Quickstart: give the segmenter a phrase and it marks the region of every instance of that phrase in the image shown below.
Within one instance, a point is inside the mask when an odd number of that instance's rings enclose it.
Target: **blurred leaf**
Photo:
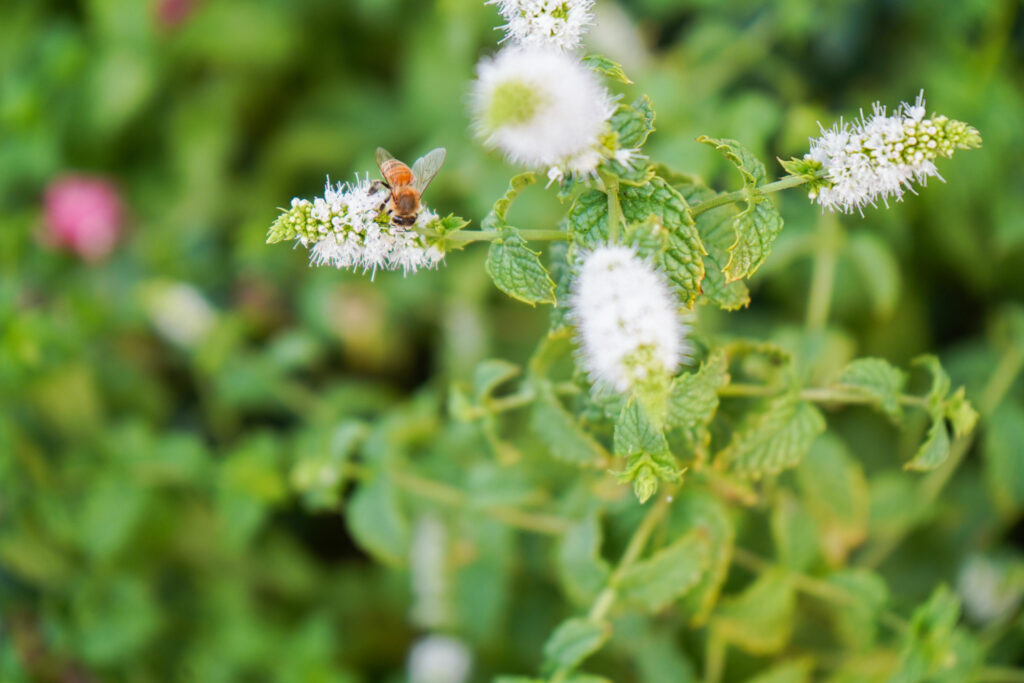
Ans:
[[[611,625],[606,621],[597,621],[581,618],[570,618],[562,623],[552,634],[544,644],[545,670],[552,671],[561,669],[572,670],[603,645],[611,635]]]
[[[696,584],[682,599],[693,626],[704,625],[716,603],[720,591],[726,580],[731,562],[736,530],[727,509],[718,497],[698,488],[684,487],[673,504],[670,513],[670,528],[673,534],[682,536],[695,529],[700,529],[708,542],[709,554],[707,569]]]
[[[477,403],[481,404],[488,399],[497,387],[515,377],[520,373],[520,369],[517,365],[501,359],[487,359],[478,364],[474,372],[474,395]]]
[[[892,683],[915,683],[927,681],[945,681],[969,680],[972,661],[968,658],[959,662],[955,651],[968,644],[956,642],[966,638],[966,634],[955,629],[960,615],[960,603],[946,586],[938,586],[926,603],[916,609],[912,617],[910,627],[903,637],[899,669],[891,679]]]
[[[581,428],[575,417],[564,408],[555,394],[550,382],[536,378],[534,382],[537,393],[537,398],[532,411],[530,424],[533,431],[545,442],[553,456],[561,460],[583,466],[594,465],[607,460],[607,453],[602,446]]]
[[[812,673],[814,669],[814,660],[809,657],[792,660],[782,662],[748,680],[747,683],[810,683]]]
[[[588,605],[605,585],[610,574],[610,567],[600,554],[603,537],[599,517],[595,514],[590,514],[574,524],[561,536],[558,547],[557,564],[561,584],[574,602],[580,605]]]
[[[749,415],[734,435],[729,445],[718,454],[717,459],[742,475],[757,478],[765,474],[774,474],[798,464],[810,448],[817,436],[825,430],[825,421],[819,410],[809,403],[788,395],[783,395],[766,401],[759,410]]]
[[[844,602],[836,601],[830,603],[830,611],[837,636],[846,646],[858,651],[865,651],[874,644],[878,630],[877,625],[878,614],[885,606],[889,597],[888,589],[883,579],[877,574],[865,569],[850,568],[840,570],[828,576],[827,581],[839,588],[849,595],[849,600]]]
[[[369,481],[362,483],[356,490],[346,508],[346,521],[353,538],[358,544],[378,561],[391,565],[404,564],[409,545],[409,527],[407,519],[399,504],[398,494],[391,477],[377,469]]]
[[[782,566],[797,571],[804,571],[810,568],[819,557],[818,530],[817,521],[799,500],[787,492],[779,492],[771,516],[771,528],[778,558]]]
[[[899,301],[901,286],[901,278],[899,264],[888,243],[869,232],[858,231],[849,236],[846,249],[870,298],[874,312],[879,318],[888,319],[893,314]]]
[[[554,291],[555,286],[547,271],[541,263],[536,252],[526,247],[524,241],[514,234],[499,241],[494,241],[489,249],[485,268],[497,287],[511,297],[532,305],[539,303],[555,304]]]
[[[504,195],[494,203],[491,214],[483,223],[484,229],[492,229],[506,224],[508,212],[513,201],[528,187],[536,182],[536,175],[530,171],[516,175],[510,180],[508,188]]]
[[[987,420],[982,446],[987,487],[997,508],[1004,517],[1009,518],[1017,514],[1024,506],[1024,452],[1021,447],[1024,442],[1024,408],[1016,400],[1008,399],[1001,403]]]
[[[668,407],[668,425],[673,428],[680,427],[692,431],[707,424],[714,415],[719,403],[717,391],[729,381],[727,361],[724,353],[719,352],[710,356],[696,372],[680,374],[673,379]]]
[[[813,444],[809,453],[800,463],[796,471],[802,499],[806,504],[818,528],[822,552],[831,566],[838,566],[844,563],[849,552],[867,538],[870,502],[867,480],[860,464],[851,456],[843,443],[831,434],[825,434]]]
[[[795,601],[795,593],[784,573],[780,571],[767,571],[740,594],[723,599],[712,616],[711,628],[723,639],[752,654],[761,655],[771,654],[780,651],[788,642],[793,628]]]
[[[630,565],[620,576],[616,585],[623,601],[637,604],[649,612],[657,612],[686,593],[695,586],[708,566],[710,557],[710,543],[702,528],[698,527],[647,558]]]
[[[936,469],[945,461],[949,454],[951,444],[949,431],[944,418],[940,417],[932,422],[925,440],[920,447],[913,458],[904,465],[904,469],[915,471],[930,471]]]

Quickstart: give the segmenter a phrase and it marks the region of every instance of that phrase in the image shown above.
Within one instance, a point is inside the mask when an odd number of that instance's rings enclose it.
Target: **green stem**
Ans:
[[[798,394],[801,399],[818,403],[871,404],[877,401],[874,397],[849,389],[833,387],[815,387],[802,389]],[[784,393],[787,389],[781,386],[735,383],[722,386],[718,391],[720,397],[769,397]],[[899,399],[900,404],[925,408],[927,404],[925,397],[905,394],[900,394]]]
[[[493,241],[501,238],[508,233],[494,230],[461,230],[444,234],[425,228],[415,228],[416,232],[426,237],[433,238],[443,238],[450,242],[464,244],[480,241]],[[568,233],[560,230],[549,230],[537,229],[535,230],[519,230],[515,233],[528,241],[545,241],[568,240]]]
[[[621,206],[619,195],[619,179],[614,175],[602,173],[601,178],[607,198],[608,204],[608,243],[614,244],[619,242],[620,232],[620,226],[625,225],[625,218]]]
[[[734,547],[733,556],[736,563],[755,573],[761,573],[771,570],[783,570],[795,588],[804,593],[822,600],[845,607],[858,604],[861,598],[837,585],[775,564],[741,547]],[[907,621],[893,612],[881,611],[878,620],[899,633],[907,628]]]
[[[721,637],[716,629],[710,629],[706,646],[704,683],[719,683],[724,673],[724,669],[726,653],[726,641]]]
[[[691,215],[695,217],[707,211],[729,204],[741,201],[748,201],[749,193],[746,188],[719,195],[703,202],[697,203],[691,207]],[[760,193],[768,194],[808,183],[809,179],[803,176],[789,176],[756,188]]]
[[[423,477],[404,469],[396,469],[388,473],[398,487],[425,500],[450,507],[461,508],[469,506],[469,497],[465,491],[445,483]],[[555,515],[528,511],[507,505],[473,507],[474,509],[499,521],[523,530],[548,535],[559,535],[565,532],[573,522],[566,518]],[[362,480],[366,480],[376,475],[372,468],[360,464],[350,463],[346,467],[346,474]]]
[[[1024,367],[1024,350],[1012,345],[1004,354],[991,376],[978,402],[978,410],[982,418],[987,418],[996,410]],[[971,433],[957,438],[952,445],[949,456],[938,468],[928,474],[920,483],[920,496],[924,504],[930,506],[939,496],[969,452],[974,441],[977,430]],[[866,548],[858,563],[863,567],[875,568],[882,564],[901,543],[914,527],[909,525],[890,536]]]
[[[617,600],[617,585],[625,573],[636,561],[642,553],[653,531],[664,517],[673,498],[676,488],[672,486],[652,505],[634,532],[616,568],[605,587],[597,597],[588,612],[587,620],[598,621],[605,619]],[[548,683],[564,683],[572,669],[562,668],[554,672]]]
[[[821,229],[819,233],[809,294],[806,318],[806,328],[810,331],[822,331],[827,324],[832,298],[841,232],[840,226],[834,214],[828,213],[822,217]]]

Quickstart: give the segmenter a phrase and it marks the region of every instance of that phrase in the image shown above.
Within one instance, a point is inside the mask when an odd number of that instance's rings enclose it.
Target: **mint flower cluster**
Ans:
[[[825,171],[824,181],[811,191],[810,197],[824,208],[845,213],[861,212],[866,205],[876,205],[879,200],[887,205],[890,198],[901,201],[905,190],[913,191],[913,182],[925,185],[929,176],[940,177],[934,161],[940,157],[951,158],[955,150],[980,147],[981,137],[977,130],[965,123],[938,114],[926,119],[923,91],[913,105],[903,102],[892,115],[887,115],[885,107],[875,102],[871,117],[847,122],[841,121],[810,142],[810,150],[805,159],[816,164]]]
[[[374,273],[378,270],[401,270],[407,274],[423,268],[434,268],[443,260],[444,254],[439,248],[428,244],[415,228],[425,228],[438,220],[437,215],[424,207],[415,224],[409,228],[393,226],[383,207],[387,190],[366,178],[358,179],[354,184],[342,183],[332,186],[328,179],[324,195],[313,200],[294,198],[289,209],[282,214],[271,227],[267,242],[272,243],[292,239],[309,249],[311,265],[325,265]]]

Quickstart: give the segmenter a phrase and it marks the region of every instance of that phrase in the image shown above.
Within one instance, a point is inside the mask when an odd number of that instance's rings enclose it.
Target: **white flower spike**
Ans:
[[[887,115],[885,107],[875,102],[872,115],[848,123],[841,121],[828,130],[822,129],[821,137],[810,139],[810,150],[805,159],[820,164],[826,173],[824,181],[811,192],[810,198],[826,209],[845,213],[862,212],[866,205],[875,205],[880,200],[887,205],[890,198],[901,201],[905,190],[913,191],[913,182],[925,185],[929,176],[941,178],[934,162],[939,157],[951,157],[956,149],[968,149],[980,146],[981,139],[977,130],[967,124],[938,115],[926,119],[923,90],[913,105],[904,102],[893,114]]]
[[[507,23],[501,27],[506,33],[505,39],[524,46],[552,47],[565,51],[573,50],[579,47],[582,35],[595,19],[592,11],[595,0],[489,0],[488,4],[494,4]]]
[[[692,350],[686,338],[690,328],[680,319],[677,303],[663,275],[626,246],[602,246],[586,255],[571,291],[572,318],[577,327],[581,357],[584,367],[595,384],[609,387],[620,393],[627,393],[645,380],[663,373],[671,376]]]
[[[593,173],[601,159],[601,136],[607,131],[607,122],[616,109],[614,100],[598,79],[597,75],[574,57],[551,49],[510,47],[503,50],[493,58],[482,60],[478,67],[478,75],[473,87],[472,103],[476,128],[486,144],[503,152],[510,161],[532,168],[545,170],[554,167],[564,167],[574,173]]]
[[[278,233],[293,235],[298,242],[310,249],[310,263],[317,266],[329,265],[339,268],[360,269],[374,273],[379,269],[400,270],[407,274],[422,268],[434,268],[443,260],[444,254],[437,248],[426,244],[423,237],[412,228],[423,227],[437,219],[437,215],[424,207],[413,227],[405,228],[392,226],[386,214],[381,211],[382,193],[368,178],[358,179],[355,184],[342,183],[332,186],[328,180],[324,197],[312,201],[296,198],[292,200],[291,208],[279,217],[271,230],[272,236]]]

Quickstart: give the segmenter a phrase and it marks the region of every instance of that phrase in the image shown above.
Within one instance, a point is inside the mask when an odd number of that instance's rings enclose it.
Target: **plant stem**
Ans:
[[[755,573],[762,573],[769,570],[783,570],[797,590],[822,600],[843,606],[850,606],[859,602],[860,598],[839,586],[828,582],[775,564],[741,547],[734,547],[733,556],[736,563]],[[879,613],[879,620],[892,629],[899,632],[907,628],[907,621],[893,612],[883,611]]]
[[[620,228],[625,222],[625,220],[619,197],[619,182],[617,176],[602,173],[601,178],[608,201],[608,243],[615,244],[619,242],[620,232]]]
[[[840,387],[815,387],[802,389],[799,393],[799,397],[804,400],[820,403],[868,404],[875,403],[877,399],[866,394]],[[779,386],[735,383],[722,386],[717,393],[722,397],[766,397],[778,395],[786,391],[785,387]],[[926,400],[922,397],[913,395],[903,394],[898,397],[902,405],[922,407],[926,407]]]
[[[502,238],[505,233],[494,230],[460,230],[442,235],[436,231],[424,228],[415,228],[416,232],[426,237],[433,238],[442,238],[453,243],[466,244],[478,241],[492,241]],[[533,230],[518,230],[516,234],[527,240],[544,241],[565,240],[569,238],[568,233],[560,230],[550,230],[537,229]]]
[[[572,520],[560,516],[528,511],[508,505],[494,505],[490,506],[473,507],[473,509],[511,526],[527,531],[548,535],[561,535],[573,524]],[[456,508],[469,506],[469,498],[465,491],[449,484],[426,478],[403,469],[396,469],[388,473],[398,487],[421,498],[443,505]],[[349,463],[346,467],[345,474],[363,480],[376,476],[371,468],[361,464]]]
[[[1024,367],[1024,350],[1012,345],[1003,355],[989,379],[978,402],[978,410],[983,419],[991,416],[1003,399]],[[938,468],[928,474],[920,483],[920,496],[924,504],[931,505],[938,497],[968,453],[974,441],[977,430],[971,433],[957,438],[952,445],[949,456]],[[907,526],[896,533],[866,548],[857,564],[869,568],[875,568],[882,564],[901,543],[914,527]]]
[[[729,204],[747,200],[749,196],[748,189],[744,188],[732,192],[719,195],[703,202],[697,203],[691,207],[691,215],[695,217],[707,211]],[[805,184],[809,180],[802,176],[787,176],[781,179],[756,188],[759,192],[768,194]]]
[[[822,217],[809,294],[806,318],[806,327],[808,331],[820,331],[824,329],[828,319],[832,298],[841,230],[837,219],[834,214],[828,213]]]
[[[655,501],[635,530],[616,568],[610,577],[607,584],[595,600],[587,614],[587,620],[598,621],[605,619],[617,600],[617,585],[625,573],[636,561],[643,551],[652,533],[666,513],[677,488],[671,487]],[[560,668],[551,677],[548,683],[564,683],[572,669]]]

